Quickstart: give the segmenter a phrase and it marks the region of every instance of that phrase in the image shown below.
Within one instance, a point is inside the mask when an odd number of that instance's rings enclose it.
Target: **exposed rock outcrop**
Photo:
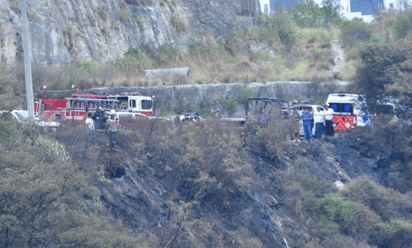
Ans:
[[[113,0],[84,1],[76,0],[28,0],[28,14],[30,34],[32,61],[37,63],[58,64],[67,64],[74,61],[81,61],[85,59],[94,59],[104,62],[113,61],[117,56],[121,56],[130,47],[141,47],[143,43],[157,47],[166,43],[185,48],[192,37],[199,39],[206,37],[214,39],[223,37],[233,28],[252,25],[257,23],[257,16],[260,10],[259,0],[238,0],[234,1],[218,0]],[[1,61],[12,64],[23,56],[22,42],[21,8],[18,0],[0,0],[0,53]]]

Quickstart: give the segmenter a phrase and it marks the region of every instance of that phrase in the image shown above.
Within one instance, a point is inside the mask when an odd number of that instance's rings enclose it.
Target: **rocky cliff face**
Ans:
[[[86,59],[94,59],[104,62],[113,61],[117,56],[121,56],[130,47],[139,47],[144,43],[157,47],[166,43],[176,45],[182,48],[186,48],[191,38],[198,39],[206,36],[214,39],[224,37],[230,29],[250,25],[257,22],[257,18],[260,8],[258,0],[238,0],[234,1],[220,0],[90,0],[83,1],[77,0],[28,0],[28,14],[30,34],[32,61],[45,64],[65,64]],[[1,61],[12,65],[23,56],[22,42],[21,8],[18,0],[0,0],[0,51]]]

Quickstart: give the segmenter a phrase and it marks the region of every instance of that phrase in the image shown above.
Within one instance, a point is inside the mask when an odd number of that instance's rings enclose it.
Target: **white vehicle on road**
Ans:
[[[320,107],[320,112],[324,111],[324,109],[323,107],[319,105],[303,104],[295,104],[291,106],[292,111],[296,111],[299,117],[303,114],[307,108],[312,115],[313,117],[317,112],[317,107]],[[303,122],[301,119],[299,122],[299,128],[300,126],[299,133],[302,138],[304,135]],[[312,122],[312,135],[316,134],[315,133],[316,128],[313,121]]]
[[[10,113],[14,119],[15,119],[19,122],[24,123],[28,123],[29,120],[28,115],[28,111],[26,110],[12,110]],[[38,117],[34,117],[34,122],[36,126],[41,127],[50,127],[54,128],[60,126],[60,123],[58,122],[51,122],[41,121]]]

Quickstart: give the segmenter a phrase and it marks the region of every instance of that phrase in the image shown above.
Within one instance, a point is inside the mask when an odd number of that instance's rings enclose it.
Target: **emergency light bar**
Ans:
[[[119,94],[124,95],[140,95],[140,92],[122,92]]]

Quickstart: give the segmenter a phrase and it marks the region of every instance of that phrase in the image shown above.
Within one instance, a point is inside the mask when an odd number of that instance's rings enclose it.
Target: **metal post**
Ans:
[[[287,248],[289,248],[287,241],[284,236],[283,239]]]
[[[34,106],[33,87],[32,83],[31,64],[30,54],[29,39],[28,26],[27,17],[26,4],[26,0],[22,0],[21,2],[22,12],[22,18],[23,40],[24,62],[25,72],[26,94],[27,103],[27,107],[29,120],[33,120],[34,118]]]

